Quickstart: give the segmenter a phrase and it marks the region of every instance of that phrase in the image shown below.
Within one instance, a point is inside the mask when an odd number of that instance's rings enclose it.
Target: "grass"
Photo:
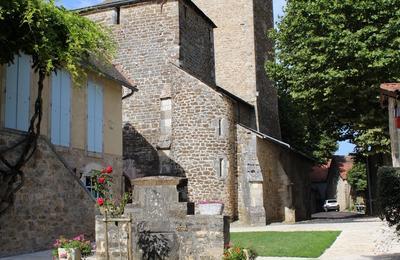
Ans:
[[[231,244],[240,246],[254,250],[258,256],[273,256],[296,257],[310,257],[315,258],[320,256],[328,248],[333,244],[340,232],[341,231],[301,231],[297,232],[243,232],[231,233]]]

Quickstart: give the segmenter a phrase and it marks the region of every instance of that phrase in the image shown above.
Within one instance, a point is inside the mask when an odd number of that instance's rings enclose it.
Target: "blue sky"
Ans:
[[[58,0],[57,3],[69,9],[72,9],[79,8],[96,4],[97,4],[103,1],[101,0]],[[273,0],[274,17],[274,21],[276,22],[278,21],[278,17],[283,15],[283,8],[285,4],[285,0]],[[346,141],[343,142],[339,142],[339,148],[337,152],[334,154],[341,155],[346,155],[354,150],[354,145]]]
[[[88,6],[100,3],[103,0],[56,0],[56,1],[58,5],[62,5],[68,9],[74,9]]]

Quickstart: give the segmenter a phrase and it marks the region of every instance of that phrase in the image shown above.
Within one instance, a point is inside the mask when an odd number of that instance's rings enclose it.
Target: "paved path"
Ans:
[[[11,257],[1,258],[0,259],[1,260],[51,260],[53,259],[51,250],[46,250],[48,251],[44,251],[28,254],[20,255]],[[87,258],[83,258],[81,259],[88,260],[95,260],[95,258],[96,257],[92,256]]]
[[[400,252],[393,252],[388,255],[377,255],[375,252],[375,241],[378,239],[383,223],[380,219],[374,218],[352,218],[354,219],[316,220],[307,221],[294,224],[282,224],[282,223],[265,226],[255,227],[245,227],[235,222],[231,227],[231,232],[262,231],[321,231],[338,230],[342,231],[332,246],[326,250],[322,256],[318,259],[325,260],[338,260],[377,259],[400,259]],[[292,259],[308,259],[306,258],[257,257],[257,259],[263,260],[272,259]]]
[[[312,214],[311,218],[314,219],[337,219],[354,218],[363,217],[366,215],[353,212],[342,212],[331,211],[327,212],[320,212],[313,214]]]

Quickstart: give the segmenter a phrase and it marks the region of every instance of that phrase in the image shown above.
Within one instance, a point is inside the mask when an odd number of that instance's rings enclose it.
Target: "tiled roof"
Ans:
[[[83,67],[84,66],[94,71],[99,73],[105,77],[109,79],[117,82],[124,86],[133,90],[137,90],[136,87],[135,83],[127,76],[122,66],[117,64],[112,64],[111,62],[101,61],[91,56],[88,61],[83,63]]]

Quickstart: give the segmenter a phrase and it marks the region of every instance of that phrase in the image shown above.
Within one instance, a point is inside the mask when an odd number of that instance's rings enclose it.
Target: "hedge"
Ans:
[[[400,232],[400,168],[386,167],[381,167],[378,171],[378,205],[381,217],[386,220],[389,224],[391,226],[395,225],[398,232]]]

